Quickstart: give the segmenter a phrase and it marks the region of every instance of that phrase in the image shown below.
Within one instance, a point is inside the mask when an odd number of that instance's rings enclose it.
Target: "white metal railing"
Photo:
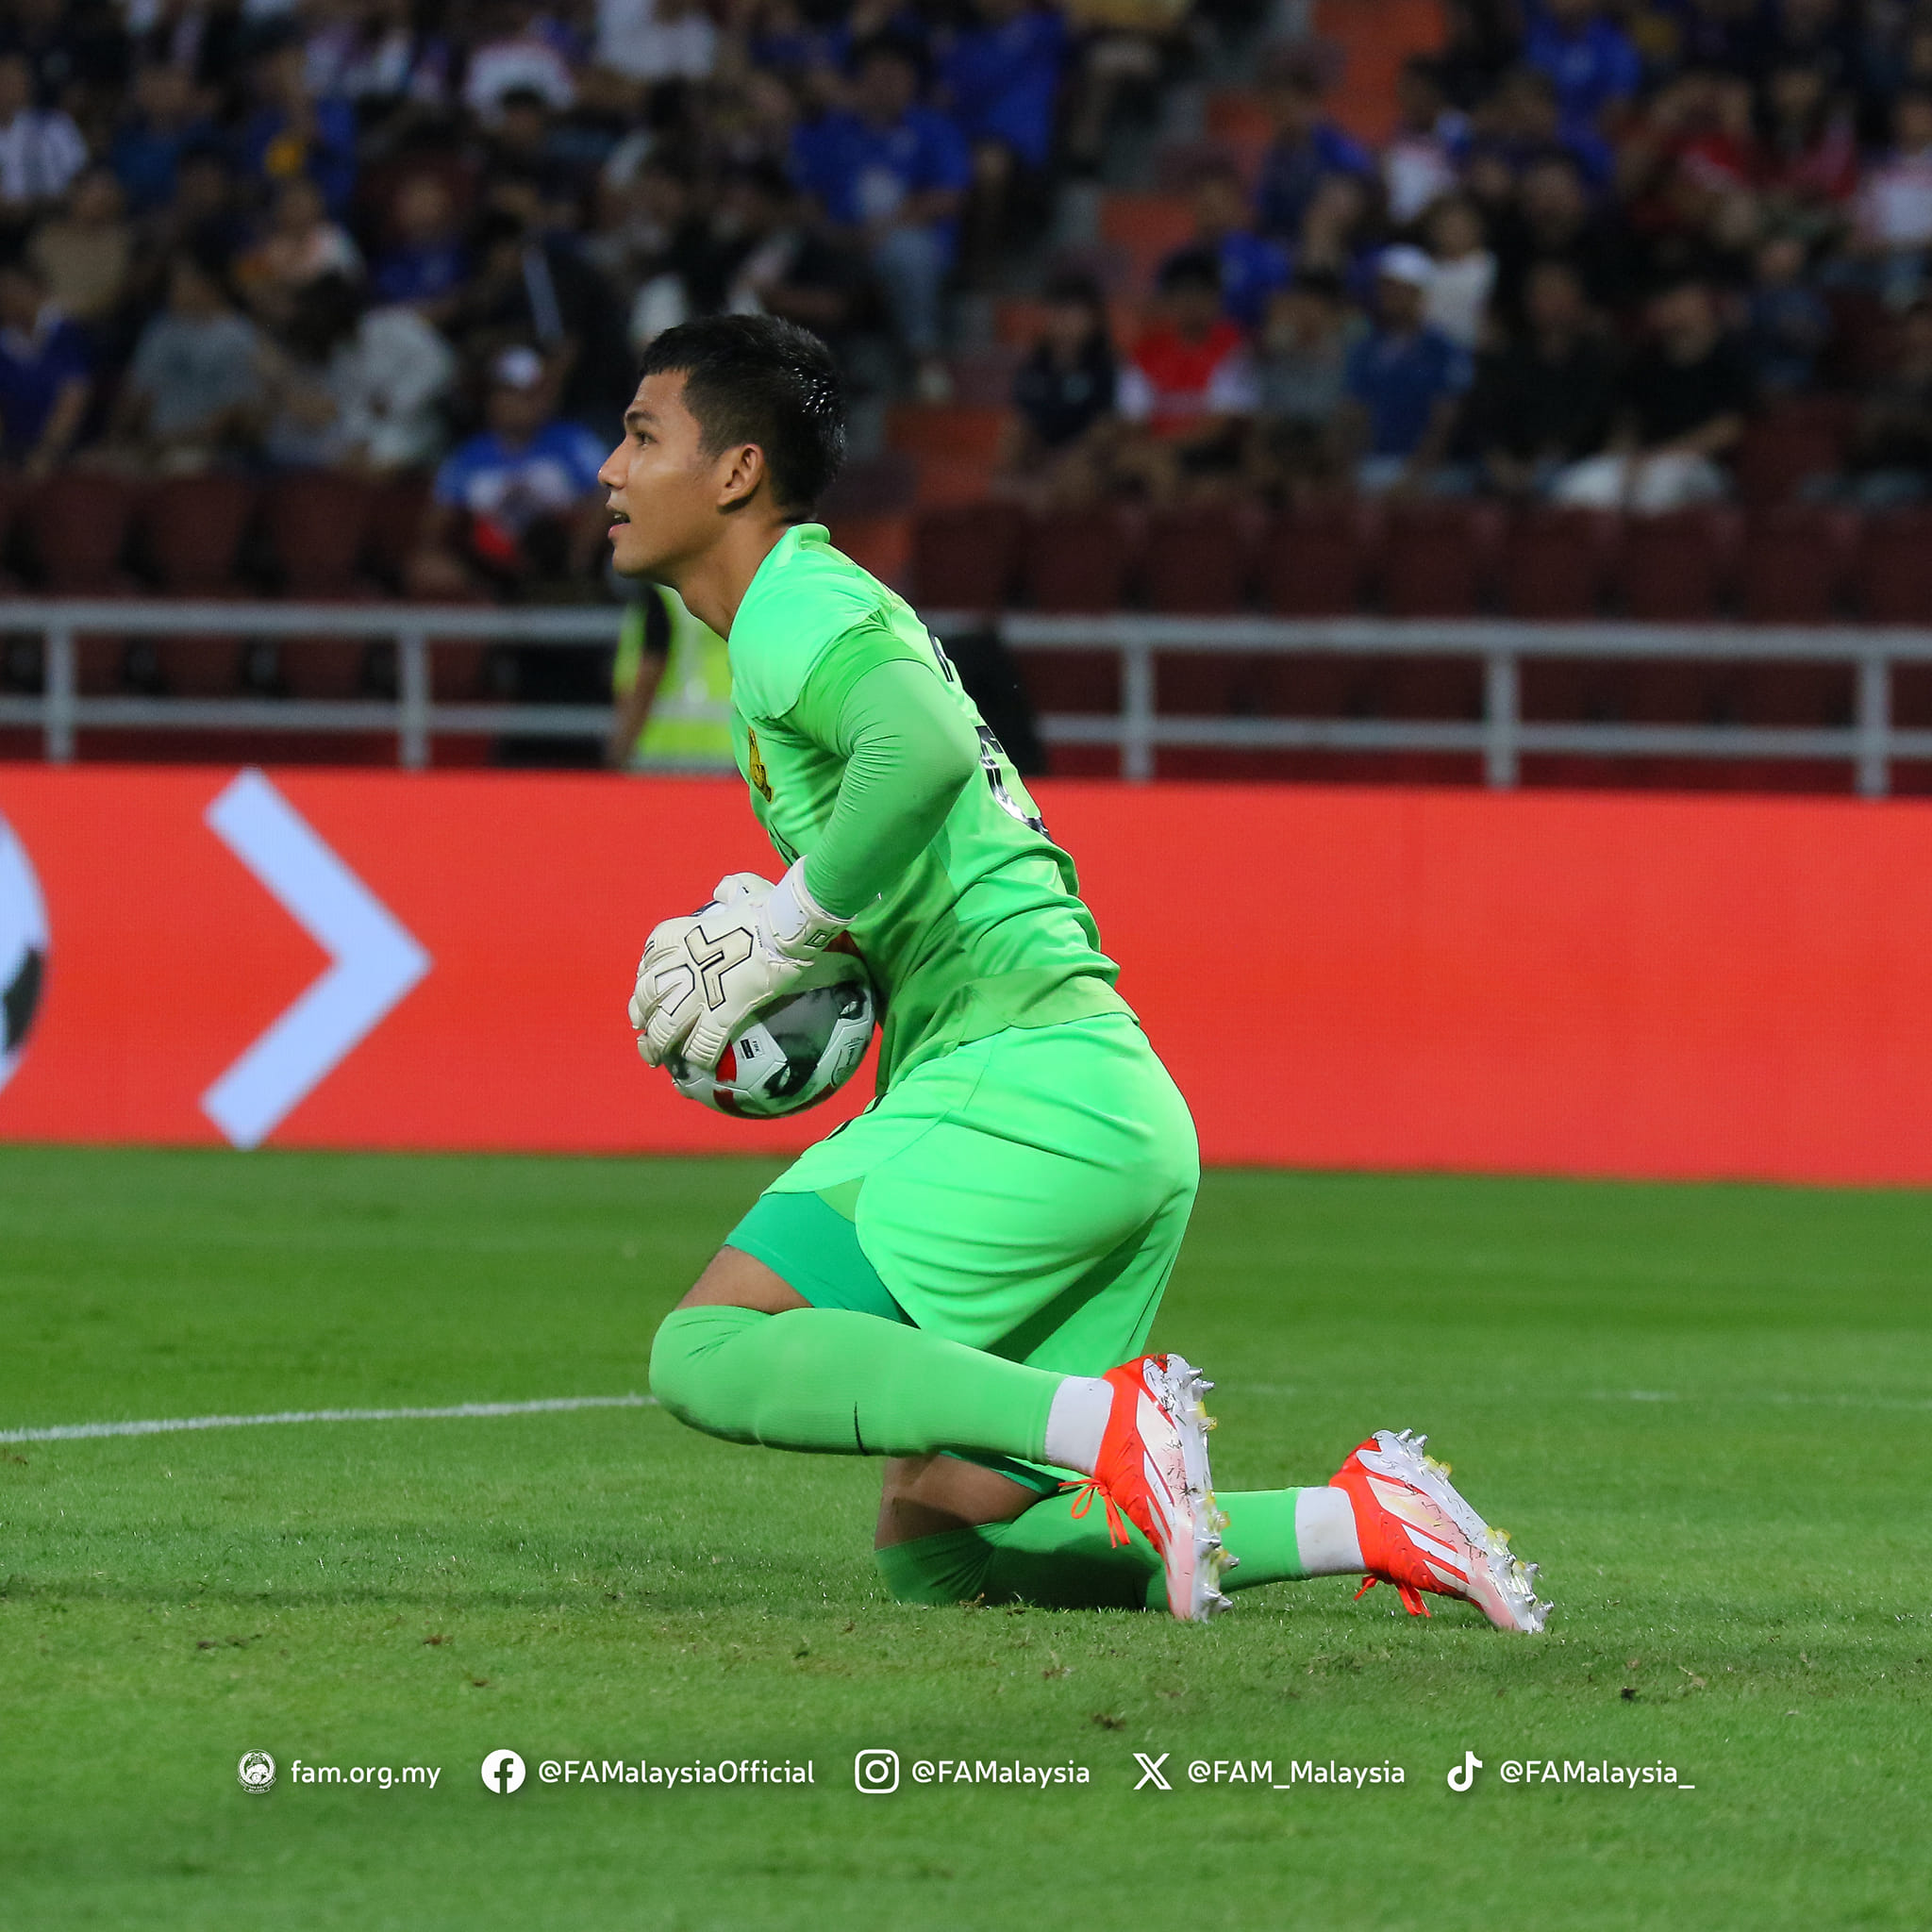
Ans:
[[[403,605],[357,606],[226,602],[10,599],[0,601],[0,635],[39,634],[43,641],[42,692],[30,696],[0,693],[0,724],[41,728],[48,760],[70,761],[81,728],[352,732],[393,732],[404,767],[426,766],[430,737],[436,733],[603,738],[613,721],[608,706],[435,703],[431,693],[429,646],[436,641],[551,646],[615,643],[619,612],[609,606],[548,609]],[[77,690],[77,639],[89,637],[233,636],[248,640],[290,638],[341,641],[345,646],[391,640],[396,646],[396,694],[393,699],[337,700],[82,696]]]
[[[1013,650],[1100,650],[1120,657],[1122,698],[1116,714],[1050,713],[1039,721],[1046,743],[1116,745],[1124,779],[1148,781],[1159,747],[1459,752],[1480,757],[1491,786],[1514,786],[1524,754],[1795,758],[1849,762],[1861,794],[1884,796],[1897,758],[1932,759],[1932,730],[1901,730],[1891,724],[1891,666],[1932,661],[1932,630],[1842,626],[1799,627],[1436,620],[1193,618],[1122,613],[1088,617],[936,612],[927,621],[941,637],[995,628]],[[0,694],[0,723],[42,730],[49,760],[70,761],[84,727],[393,732],[403,766],[425,766],[434,733],[603,738],[613,715],[604,705],[445,704],[431,698],[429,647],[436,640],[553,646],[613,642],[618,612],[608,607],[562,609],[16,599],[0,604],[0,634],[38,634],[44,641],[44,688],[39,695]],[[1522,717],[1520,667],[1525,658],[1840,663],[1856,669],[1855,721],[1845,727],[1541,723]],[[1486,672],[1484,717],[1461,721],[1163,715],[1157,709],[1156,658],[1184,653],[1433,657],[1480,659]],[[81,696],[76,688],[76,639],[84,635],[337,639],[345,646],[391,639],[398,651],[395,698],[344,701]]]

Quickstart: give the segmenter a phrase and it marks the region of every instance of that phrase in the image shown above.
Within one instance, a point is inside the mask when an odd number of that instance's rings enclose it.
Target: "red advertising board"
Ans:
[[[1287,1165],[1932,1182],[1932,807],[1844,801],[1059,783],[1038,788],[1054,833],[1073,850],[1126,991],[1194,1107],[1208,1160]],[[707,1113],[637,1061],[623,1011],[641,938],[658,917],[697,905],[725,871],[774,867],[735,783],[581,776],[0,766],[0,980],[10,1041],[0,1052],[0,1140],[660,1152],[801,1146],[867,1097],[867,1074],[838,1102],[791,1123],[755,1126]]]

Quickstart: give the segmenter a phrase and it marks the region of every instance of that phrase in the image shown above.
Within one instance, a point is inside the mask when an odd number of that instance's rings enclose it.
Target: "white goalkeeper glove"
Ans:
[[[755,874],[735,874],[719,882],[712,904],[698,914],[664,921],[649,936],[627,1009],[641,1054],[653,1067],[678,1054],[693,1067],[713,1071],[726,1045],[750,1017],[796,983],[848,924],[819,907],[805,883],[802,859],[774,886]]]

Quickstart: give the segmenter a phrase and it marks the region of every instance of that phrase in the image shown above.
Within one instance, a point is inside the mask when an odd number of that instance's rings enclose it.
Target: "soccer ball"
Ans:
[[[21,1058],[42,997],[49,941],[46,915],[35,875],[25,851],[4,819],[0,819],[0,1088],[4,1088]]]
[[[863,961],[852,951],[829,950],[808,970],[804,983],[752,1015],[724,1048],[715,1074],[703,1072],[674,1054],[665,1063],[678,1092],[724,1113],[746,1119],[776,1119],[809,1108],[836,1091],[857,1071],[871,1041],[877,1014],[872,985]]]

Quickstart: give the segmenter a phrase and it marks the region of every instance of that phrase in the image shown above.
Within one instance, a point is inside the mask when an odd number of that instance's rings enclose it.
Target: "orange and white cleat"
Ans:
[[[1123,1515],[1142,1531],[1164,1560],[1169,1608],[1177,1620],[1202,1622],[1230,1606],[1218,1585],[1230,1561],[1219,1534],[1227,1522],[1214,1503],[1206,1434],[1213,1425],[1201,1401],[1211,1385],[1179,1355],[1145,1356],[1107,1373],[1114,1393],[1093,1476],[1074,1487],[1087,1491],[1074,1508],[1083,1514],[1097,1493],[1107,1509],[1111,1541],[1125,1542]]]
[[[1523,1564],[1508,1549],[1507,1534],[1487,1524],[1450,1484],[1448,1467],[1423,1453],[1427,1438],[1405,1432],[1378,1431],[1353,1452],[1330,1482],[1350,1496],[1366,1577],[1357,1597],[1382,1581],[1393,1584],[1410,1615],[1429,1615],[1421,1591],[1439,1593],[1474,1604],[1496,1628],[1529,1633],[1541,1632],[1552,1605],[1539,1600],[1534,1587],[1539,1566]]]

